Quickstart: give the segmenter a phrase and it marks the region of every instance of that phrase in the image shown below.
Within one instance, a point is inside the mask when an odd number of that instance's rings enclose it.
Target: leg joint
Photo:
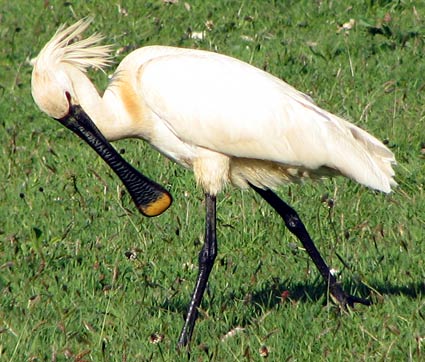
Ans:
[[[203,248],[202,249],[199,254],[199,263],[200,265],[211,264],[211,266],[214,262],[217,255],[217,251],[216,248],[212,247],[213,248],[206,247],[208,246],[204,244]]]

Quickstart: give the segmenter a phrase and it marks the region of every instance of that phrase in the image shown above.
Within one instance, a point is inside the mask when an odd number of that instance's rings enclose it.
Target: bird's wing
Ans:
[[[230,57],[208,52],[186,50],[180,54],[158,57],[144,64],[139,72],[142,95],[147,105],[159,118],[163,120],[176,136],[185,143],[205,148],[231,156],[273,161],[288,165],[302,166],[313,170],[325,166],[335,169],[343,174],[371,187],[389,189],[388,180],[386,187],[377,187],[384,180],[369,182],[368,173],[375,172],[376,178],[383,179],[383,176],[372,170],[378,168],[362,143],[370,145],[369,148],[377,148],[384,159],[393,160],[392,153],[376,139],[353,125],[317,107],[309,97],[275,77],[254,67]],[[355,138],[361,138],[361,142]]]
[[[144,100],[150,109],[158,115],[173,131],[180,139],[187,143],[211,149],[232,156],[275,160],[291,164],[299,162],[292,143],[297,143],[295,139],[288,136],[292,133],[309,133],[303,127],[303,123],[311,123],[311,116],[304,117],[304,112],[313,112],[308,106],[313,105],[306,96],[273,76],[249,65],[231,58],[208,52],[191,51],[183,54],[155,58],[145,64],[141,73],[140,82],[142,86]],[[311,133],[311,127],[320,128],[323,122],[314,122],[308,128]]]

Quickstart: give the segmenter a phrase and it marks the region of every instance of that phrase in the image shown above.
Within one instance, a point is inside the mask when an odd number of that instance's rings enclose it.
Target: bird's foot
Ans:
[[[344,309],[348,307],[354,308],[354,307],[356,303],[361,304],[368,306],[369,306],[373,303],[371,301],[366,299],[354,296],[347,293],[342,289],[340,284],[336,283],[335,284],[330,286],[330,291],[331,295],[335,298],[338,304]]]
[[[188,348],[188,342],[187,338],[183,337],[180,337],[179,339],[176,347],[178,351],[182,351]]]

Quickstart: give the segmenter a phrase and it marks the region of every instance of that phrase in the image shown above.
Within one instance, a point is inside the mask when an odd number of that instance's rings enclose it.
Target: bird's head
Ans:
[[[90,104],[86,98],[95,93],[99,97],[95,88],[84,74],[88,67],[94,67],[100,69],[109,64],[111,47],[97,45],[102,38],[96,34],[84,39],[72,42],[77,37],[88,27],[91,19],[83,19],[67,28],[61,27],[44,47],[36,58],[32,60],[33,67],[32,80],[32,95],[39,108],[49,116],[56,119],[66,127],[71,130],[90,145],[118,175],[126,187],[140,212],[146,216],[157,216],[166,210],[172,203],[172,197],[162,186],[152,181],[128,164],[110,144],[94,123],[84,109],[83,104]]]
[[[97,45],[102,39],[101,35],[95,34],[81,40],[75,41],[87,28],[93,19],[85,18],[66,28],[64,26],[60,27],[49,42],[45,45],[36,58],[32,59],[33,70],[31,83],[32,93],[35,102],[42,111],[51,117],[59,120],[69,114],[70,104],[79,104],[77,96],[74,90],[73,83],[78,79],[78,75],[86,72],[87,68],[91,67],[102,69],[110,63],[110,58],[111,46],[107,45]]]
[[[46,69],[45,64],[36,64],[41,63],[36,60],[32,74],[31,86],[32,94],[34,100],[40,109],[49,116],[56,119],[60,119],[68,115],[71,103],[74,104],[78,104],[78,100],[75,99],[75,95],[73,90],[72,83],[64,69],[53,69],[55,68]]]

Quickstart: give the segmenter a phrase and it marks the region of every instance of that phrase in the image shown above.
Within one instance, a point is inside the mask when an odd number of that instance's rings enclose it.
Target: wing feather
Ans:
[[[313,170],[323,167],[329,167],[366,185],[389,192],[391,185],[395,184],[391,164],[395,162],[392,153],[378,140],[359,128],[316,106],[310,98],[276,77],[248,64],[220,54],[194,50],[185,50],[180,53],[152,59],[144,64],[141,74],[142,95],[147,105],[172,131],[179,139],[188,144],[205,148],[233,157],[248,158],[271,161],[286,165],[298,166]]]

